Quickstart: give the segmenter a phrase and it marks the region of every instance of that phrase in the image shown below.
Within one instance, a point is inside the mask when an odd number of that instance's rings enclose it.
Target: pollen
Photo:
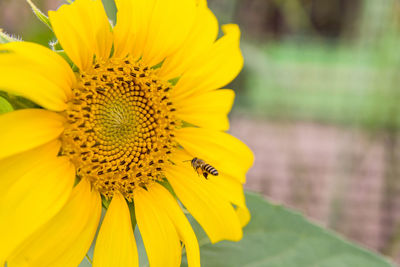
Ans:
[[[112,197],[115,191],[121,192],[128,200],[132,200],[135,187],[146,187],[149,183],[160,181],[164,178],[163,171],[170,162],[169,158],[173,150],[178,147],[174,139],[174,132],[180,124],[174,114],[175,108],[169,97],[169,92],[172,86],[169,82],[161,80],[157,76],[156,71],[132,60],[126,59],[112,59],[93,65],[93,69],[79,74],[79,83],[73,90],[73,97],[68,103],[68,108],[65,113],[67,120],[67,126],[61,138],[62,142],[62,154],[68,156],[76,167],[78,177],[87,178],[98,191],[107,198]]]

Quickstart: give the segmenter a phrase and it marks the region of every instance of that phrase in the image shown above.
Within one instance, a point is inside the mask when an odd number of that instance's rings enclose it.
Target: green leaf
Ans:
[[[278,205],[271,204],[254,194],[247,194],[247,203],[252,215],[252,219],[249,224],[244,230],[244,238],[239,242],[231,242],[225,241],[212,245],[204,238],[204,232],[199,239],[201,254],[201,266],[226,266],[233,267],[237,266],[260,267],[307,267],[311,266],[336,267],[373,267],[394,266],[387,259],[348,242],[332,232],[314,224],[306,220],[303,216]],[[183,257],[183,266],[187,266],[187,258]]]
[[[13,108],[11,104],[4,98],[0,96],[0,115],[4,113],[6,113],[14,110],[13,109]]]
[[[51,24],[48,17],[38,8],[36,6],[31,0],[26,0],[29,5],[30,5],[32,9],[34,14],[35,14],[37,18],[47,26],[48,26],[51,31],[52,29]]]
[[[8,43],[10,42],[21,41],[21,39],[20,39],[8,34],[1,29],[0,30],[0,44]]]

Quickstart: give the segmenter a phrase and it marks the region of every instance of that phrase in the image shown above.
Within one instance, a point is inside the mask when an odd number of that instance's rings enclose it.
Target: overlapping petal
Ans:
[[[236,206],[236,213],[242,226],[246,226],[250,219],[250,213],[246,205],[244,193],[242,184],[238,181],[230,177],[225,175],[222,172],[218,177],[214,178],[210,177],[209,182],[210,186],[212,186],[217,193],[225,199]]]
[[[244,183],[246,173],[253,163],[254,159],[252,151],[242,142],[236,138],[226,133],[209,129],[188,127],[177,130],[176,135],[177,140],[192,157],[198,157],[208,161],[207,162],[215,167],[223,174],[238,180],[239,182]]]
[[[232,205],[217,192],[204,178],[200,177],[192,170],[179,164],[180,165],[170,166],[166,171],[166,176],[178,197],[187,209],[200,224],[206,232],[212,243],[213,243],[223,240],[228,240],[237,241],[241,239],[242,235],[242,230],[239,219]]]
[[[123,196],[118,192],[116,191],[101,226],[97,239],[94,253],[93,266],[109,267],[118,266],[138,266],[138,256],[136,243],[133,232],[129,208]]]
[[[247,225],[249,222],[251,218],[251,215],[249,210],[246,206],[244,207],[237,207],[236,210],[237,215],[239,218],[240,222],[243,227]]]
[[[0,90],[6,91],[13,94],[25,97],[50,110],[61,111],[67,107],[65,103],[71,95],[71,88],[75,82],[75,76],[65,60],[49,49],[37,44],[26,42],[13,42],[0,45]]]
[[[158,0],[155,5],[153,10],[151,19],[149,20],[149,25],[146,42],[144,46],[142,59],[144,64],[151,66],[158,64],[171,54],[181,47],[184,41],[187,37],[194,22],[196,10],[196,2],[193,0],[178,0],[172,1]]]
[[[215,16],[207,6],[202,3],[197,9],[196,18],[188,36],[180,49],[171,55],[167,57],[163,63],[159,73],[160,76],[167,80],[180,76],[193,62],[197,58],[203,56],[208,57],[207,52],[215,41],[218,34],[218,22]]]
[[[220,173],[217,177],[209,176],[207,182],[209,186],[227,201],[235,205],[236,207],[236,213],[243,227],[249,222],[250,218],[250,213],[246,206],[245,198],[242,184],[236,179],[225,174],[218,168]],[[185,168],[192,170],[192,165],[185,163],[185,162],[192,157],[184,150],[178,150],[174,156],[175,164],[180,165]]]
[[[64,129],[64,117],[53,112],[40,109],[22,109],[24,110],[19,110],[0,115],[0,124],[2,128],[0,132],[0,159],[34,148],[57,138],[61,134]]]
[[[229,24],[222,27],[225,35],[214,43],[206,53],[205,55],[201,55],[194,60],[192,62],[185,72],[180,78],[172,93],[175,98],[185,98],[195,93],[209,91],[223,87],[235,78],[243,67],[243,57],[241,53],[239,45],[240,37],[240,31],[238,26],[233,24]]]
[[[114,28],[114,57],[123,57],[130,54],[136,58],[138,58],[142,55],[147,35],[149,24],[149,20],[151,19],[154,6],[157,0],[139,1],[141,0],[116,0],[117,14],[117,22]]]
[[[8,266],[78,266],[87,252],[94,238],[101,214],[101,199],[99,193],[91,189],[90,183],[86,180],[82,180],[74,189],[68,201],[58,214],[56,215],[25,241],[18,248],[13,254],[8,261]]]
[[[71,60],[77,65],[80,70],[85,70],[92,65],[94,54],[98,61],[109,58],[113,41],[111,27],[103,7],[101,0],[76,0],[73,4],[67,5],[63,5],[56,11],[49,11],[49,18],[55,34],[63,48]]]
[[[192,267],[200,266],[200,256],[198,242],[193,230],[187,219],[176,201],[168,191],[164,187],[157,183],[156,183],[149,187],[148,190],[149,194],[158,207],[167,212],[169,218],[174,225],[177,231],[182,242],[185,244],[187,257],[189,266]]]
[[[135,0],[131,1],[127,0],[117,0],[116,3],[118,9],[117,20],[117,24],[115,28],[115,48],[117,56],[124,56],[128,52],[132,55],[137,58],[141,57],[142,62],[148,66],[156,65],[180,48],[187,37],[195,19],[196,11],[196,0],[177,0],[173,1],[165,0],[153,0],[147,1]]]
[[[179,100],[175,102],[177,109],[176,114],[181,119],[194,125],[206,128],[224,131],[229,129],[229,121],[227,116],[231,109],[233,104],[235,95],[233,90],[223,89],[219,90],[210,91],[189,97],[183,100]]]
[[[134,198],[135,208],[135,212],[139,229],[143,239],[144,244],[150,265],[154,267],[170,267],[179,266],[181,261],[181,246],[179,237],[174,225],[171,221],[167,214],[157,203],[145,189],[139,188],[135,192]]]
[[[63,157],[57,157],[59,158],[47,159],[31,169],[26,173],[19,177],[12,185],[5,188],[0,188],[0,234],[1,238],[0,249],[0,262],[3,262],[16,247],[30,235],[55,215],[63,207],[70,195],[75,178],[75,169],[69,160]],[[25,164],[21,161],[21,165]]]
[[[60,143],[57,139],[48,143],[33,149],[11,156],[4,159],[0,160],[0,187],[4,190],[10,187],[13,183],[17,182],[19,178],[33,170],[39,166],[43,161],[54,160],[57,156],[60,149]]]

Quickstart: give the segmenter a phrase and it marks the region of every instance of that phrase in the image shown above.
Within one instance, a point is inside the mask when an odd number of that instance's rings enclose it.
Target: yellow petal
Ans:
[[[165,211],[160,207],[157,204],[146,190],[139,188],[134,191],[135,212],[139,229],[142,236],[149,262],[152,267],[172,267],[180,266],[181,258],[181,248],[179,238],[175,228]]]
[[[197,0],[197,4],[202,7],[207,7],[208,5],[207,4],[207,0]]]
[[[177,165],[171,165],[166,171],[166,176],[178,197],[187,209],[200,224],[209,237],[211,242],[214,243],[223,240],[239,241],[242,237],[242,229],[238,218],[232,205],[215,191],[213,187],[209,185],[203,177],[199,177],[193,170]]]
[[[228,201],[236,205],[237,206],[245,207],[246,206],[244,194],[243,189],[243,185],[238,181],[224,175],[224,174],[220,174],[216,177],[210,175],[208,183],[213,187],[215,191],[217,191],[219,195],[223,197]]]
[[[180,76],[197,57],[208,51],[216,39],[218,34],[218,21],[212,12],[205,6],[199,6],[197,9],[195,22],[189,34],[181,48],[170,56],[165,59],[160,70],[159,75],[167,80]]]
[[[69,160],[63,157],[59,157],[52,160],[43,161],[7,188],[0,188],[0,234],[2,241],[0,244],[0,263],[5,258],[23,241],[30,235],[50,219],[63,207],[70,195],[75,178],[75,169]]]
[[[216,177],[211,176],[208,181],[209,185],[213,187],[216,192],[226,200],[235,205],[236,205],[236,213],[239,219],[242,226],[246,226],[250,219],[250,213],[246,206],[245,198],[242,184],[238,181],[233,178],[227,176],[222,174],[221,174]]]
[[[251,216],[250,212],[247,207],[243,206],[245,207],[238,207],[236,208],[236,212],[239,218],[240,222],[243,228],[246,224],[247,225],[251,218]]]
[[[49,11],[49,18],[56,36],[64,50],[71,59],[81,70],[85,70],[92,64],[94,54],[99,61],[109,58],[113,39],[112,38],[111,27],[103,7],[101,0],[77,0],[69,5],[63,5],[56,11]]]
[[[149,25],[147,39],[143,51],[143,61],[145,65],[152,66],[158,64],[168,56],[175,52],[179,48],[180,48],[187,37],[192,26],[196,15],[196,0],[160,0],[156,2]]]
[[[48,48],[38,44],[29,42],[10,42],[12,43],[1,44],[0,49],[11,52],[2,54],[1,56],[5,56],[7,55],[21,57],[24,62],[15,62],[21,70],[24,63],[29,63],[35,67],[31,69],[29,69],[38,75],[42,75],[60,87],[69,98],[72,94],[71,89],[72,85],[76,82],[76,78],[67,62],[59,55]]]
[[[24,109],[6,113],[0,116],[0,123],[1,127],[0,134],[0,159],[34,148],[57,138],[61,134],[64,129],[64,118],[61,116],[53,112],[40,109]]]
[[[177,116],[181,119],[194,125],[206,128],[225,131],[229,129],[229,121],[227,116],[232,107],[234,100],[234,91],[227,89],[215,90],[196,95],[180,100],[176,102]]]
[[[242,184],[238,181],[232,177],[226,175],[220,172],[218,176],[209,176],[207,182],[209,186],[213,188],[213,190],[217,192],[217,194],[236,206],[236,213],[243,227],[249,222],[250,218],[250,213],[246,206],[245,198]],[[174,160],[175,164],[183,168],[187,168],[193,171],[192,166],[185,161],[192,157],[184,150],[180,150],[174,153]]]
[[[13,42],[0,45],[0,90],[25,97],[48,109],[59,111],[65,110],[66,106],[65,102],[71,95],[71,89],[75,81],[75,77],[72,71],[64,59],[49,49],[37,44],[26,42]]]
[[[243,58],[239,47],[240,35],[240,31],[238,25],[229,24],[222,27],[225,34],[223,37],[216,41],[206,54],[200,56],[193,61],[190,66],[182,76],[172,91],[171,91],[175,98],[183,98],[191,94],[192,94],[204,91],[208,91],[220,88],[232,81],[239,73],[243,66]]]
[[[48,143],[31,150],[23,152],[7,158],[0,160],[0,188],[7,189],[20,178],[26,174],[33,170],[43,162],[55,159],[60,149],[61,144],[59,140],[54,140]]]
[[[176,138],[180,145],[193,157],[201,158],[214,167],[223,175],[233,177],[242,183],[244,183],[246,173],[253,163],[254,159],[253,153],[246,145],[236,138],[226,133],[208,129],[188,127],[180,129],[176,132]]]
[[[132,227],[130,214],[128,206],[123,196],[118,192],[116,191],[101,226],[97,239],[94,253],[93,266],[97,267],[99,266],[103,267],[124,266],[138,266],[138,257],[137,248]]]
[[[167,215],[174,225],[178,233],[180,238],[185,245],[188,262],[189,267],[200,267],[200,256],[198,242],[194,232],[192,228],[176,200],[172,196],[164,187],[157,183],[155,183],[148,188],[148,192],[158,207],[166,211]]]
[[[130,54],[136,58],[139,58],[142,54],[146,39],[151,16],[156,0],[149,0],[145,1],[139,0],[115,0],[117,10],[117,22],[113,32],[114,34],[114,57],[123,57]]]
[[[152,66],[157,64],[164,60],[164,58],[172,54],[182,45],[188,34],[194,22],[196,9],[196,2],[193,0],[158,0],[144,1],[138,0],[134,1],[122,0],[117,0],[116,3],[118,11],[117,16],[117,24],[115,28],[115,56],[124,56],[128,53],[137,58],[141,57],[145,65]]]
[[[20,245],[10,258],[8,262],[8,266],[78,266],[83,259],[89,248],[94,238],[100,218],[101,212],[101,199],[99,193],[91,189],[90,183],[86,180],[82,180],[74,189],[66,205],[49,221]]]

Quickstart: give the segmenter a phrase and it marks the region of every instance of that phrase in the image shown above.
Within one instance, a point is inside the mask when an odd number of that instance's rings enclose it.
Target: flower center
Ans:
[[[107,198],[112,197],[114,190],[120,191],[128,200],[132,200],[134,187],[145,187],[148,183],[162,180],[164,164],[169,164],[169,156],[177,146],[174,140],[174,132],[179,123],[174,114],[175,108],[169,97],[169,91],[173,85],[158,78],[155,70],[143,66],[128,59],[111,59],[96,65],[89,71],[80,74],[79,85],[72,90],[74,97],[69,101],[66,113],[68,124],[61,138],[62,142],[62,154],[69,156],[76,167],[78,176],[88,178],[96,189]]]

